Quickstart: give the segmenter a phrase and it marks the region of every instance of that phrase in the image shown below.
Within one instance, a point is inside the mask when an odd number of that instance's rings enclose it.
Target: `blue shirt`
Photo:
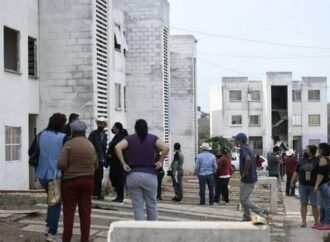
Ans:
[[[256,183],[257,181],[257,180],[256,161],[255,156],[252,151],[248,145],[241,145],[240,150],[240,166],[241,182],[248,183]],[[248,155],[251,159],[251,163],[250,166],[248,170],[248,173],[244,178],[243,175],[245,164],[245,159]]]
[[[216,172],[217,168],[216,160],[215,156],[211,153],[207,151],[203,151],[202,153],[198,154],[195,169],[195,173],[198,175],[204,176],[205,175],[210,175]]]
[[[58,171],[57,164],[63,147],[64,139],[66,135],[64,133],[58,132],[56,133],[52,131],[43,131],[40,136],[39,141],[39,146],[40,150],[39,161],[36,171],[36,177],[41,180],[53,180],[55,177],[55,172],[57,172],[57,177],[61,177],[61,173],[59,169]]]

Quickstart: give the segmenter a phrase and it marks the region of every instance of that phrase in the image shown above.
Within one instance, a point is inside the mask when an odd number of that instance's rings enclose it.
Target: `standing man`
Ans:
[[[171,200],[178,202],[180,202],[182,200],[183,196],[183,189],[182,185],[183,169],[184,157],[181,151],[181,147],[180,143],[175,143],[174,146],[174,151],[175,153],[171,164],[172,178],[173,186],[175,194],[175,197]]]
[[[79,120],[79,114],[73,113],[72,112],[69,116],[69,120],[67,125],[65,127],[65,132],[67,136],[68,139],[72,138],[71,137],[71,131],[70,124],[75,121],[78,120]]]
[[[285,167],[286,175],[286,195],[289,196],[294,196],[295,194],[295,190],[294,188],[290,188],[291,180],[295,170],[298,164],[298,162],[293,150],[292,149],[288,149],[290,150],[286,151],[286,158],[285,158],[283,163]]]
[[[96,151],[99,164],[98,168],[95,170],[94,179],[94,189],[93,196],[96,196],[97,201],[98,200],[104,200],[104,196],[102,193],[102,189],[103,169],[103,165],[107,156],[106,155],[107,139],[107,135],[105,131],[104,130],[107,125],[107,121],[104,117],[100,117],[96,119],[97,129],[91,132],[88,138],[92,143],[93,144]]]
[[[252,151],[247,144],[247,137],[244,133],[240,133],[234,136],[236,146],[240,147],[240,173],[241,177],[240,190],[240,202],[243,208],[244,212],[243,217],[243,221],[250,221],[251,219],[250,210],[261,216],[264,215],[268,216],[269,212],[266,210],[259,207],[251,201],[250,197],[253,191],[255,184],[257,181],[257,175],[256,168],[255,157]]]
[[[214,181],[213,174],[217,171],[216,157],[210,152],[211,148],[209,144],[207,143],[203,143],[200,147],[202,151],[197,157],[197,160],[195,168],[195,174],[198,176],[199,180],[199,189],[200,201],[200,205],[205,205],[205,187],[206,183],[208,185],[209,193],[209,204],[212,206],[214,203]]]
[[[280,154],[281,150],[280,147],[276,146],[274,146],[273,149],[273,151],[267,155],[268,162],[268,166],[269,176],[271,177],[275,177],[278,179],[279,179],[280,173]]]

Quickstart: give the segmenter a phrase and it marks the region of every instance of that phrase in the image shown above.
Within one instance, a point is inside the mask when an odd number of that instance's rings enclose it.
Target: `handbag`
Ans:
[[[59,203],[60,201],[61,203],[61,178],[57,178],[57,169],[55,170],[54,179],[48,182],[47,202],[48,205],[54,205]]]
[[[29,165],[36,168],[38,166],[39,158],[40,153],[39,140],[41,133],[39,133],[36,137],[36,141],[32,143],[31,148],[30,146],[29,152],[31,149],[32,153],[29,157]]]

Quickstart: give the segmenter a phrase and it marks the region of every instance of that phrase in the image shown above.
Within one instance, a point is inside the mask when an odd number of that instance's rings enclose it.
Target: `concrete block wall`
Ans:
[[[198,133],[196,131],[196,67],[196,43],[197,41],[195,37],[191,35],[174,35],[170,37],[170,61],[171,83],[170,93],[171,95],[171,137],[172,145],[178,141],[181,145],[181,149],[184,156],[184,169],[186,170],[193,171],[195,163],[197,149],[195,141],[197,140]]]
[[[93,24],[93,7],[94,1],[90,0],[79,1],[71,0],[54,1],[50,0],[39,1],[40,17],[39,21],[40,27],[40,45],[39,49],[40,63],[40,114],[38,118],[38,130],[44,129],[48,122],[48,118],[55,112],[60,112],[68,115],[72,112],[80,113],[80,119],[87,122],[89,126],[93,126],[93,120],[95,117],[95,110],[93,70],[95,66],[93,62],[93,29],[95,28]]]
[[[164,60],[165,56],[164,52],[163,29],[169,27],[169,3],[165,0],[125,0],[126,20],[126,35],[129,49],[126,60],[127,76],[127,125],[129,133],[133,133],[135,121],[141,118],[145,119],[148,123],[150,133],[154,133],[164,140],[165,136],[164,111],[165,107],[164,102]]]

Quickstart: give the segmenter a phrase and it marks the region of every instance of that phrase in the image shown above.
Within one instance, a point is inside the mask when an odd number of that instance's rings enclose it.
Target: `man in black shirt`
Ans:
[[[105,131],[104,130],[107,125],[107,120],[103,117],[101,117],[96,119],[97,127],[97,129],[91,132],[88,138],[92,143],[93,144],[96,151],[99,164],[98,168],[95,170],[94,179],[94,191],[93,195],[97,197],[98,200],[103,200],[104,198],[102,191],[103,168],[103,165],[107,156],[106,154],[107,142],[107,135]]]

